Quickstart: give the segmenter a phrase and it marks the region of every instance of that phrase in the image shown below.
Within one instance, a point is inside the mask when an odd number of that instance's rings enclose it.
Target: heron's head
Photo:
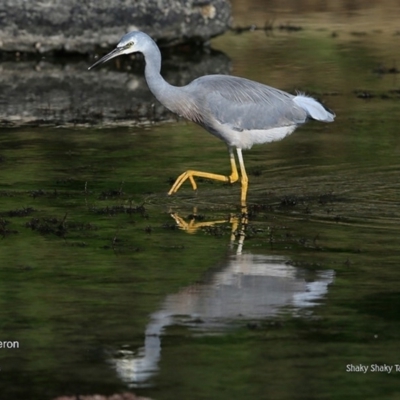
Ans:
[[[148,35],[140,31],[133,31],[123,36],[115,49],[101,58],[91,66],[88,68],[89,70],[93,68],[98,65],[108,61],[120,55],[125,54],[129,54],[137,52],[144,52],[146,48],[152,40]]]

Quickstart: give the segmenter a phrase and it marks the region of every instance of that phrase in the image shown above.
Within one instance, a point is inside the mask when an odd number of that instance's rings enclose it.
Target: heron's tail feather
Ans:
[[[314,99],[303,94],[299,94],[293,99],[297,106],[298,106],[305,110],[310,117],[316,120],[327,122],[331,122],[335,119],[335,114],[326,108],[320,103]]]

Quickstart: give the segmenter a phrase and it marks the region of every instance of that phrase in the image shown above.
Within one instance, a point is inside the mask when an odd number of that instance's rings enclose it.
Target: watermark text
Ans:
[[[359,363],[361,364],[347,364],[346,367],[346,372],[353,373],[364,373],[362,374],[371,373],[384,373],[388,374],[395,373],[400,373],[400,364],[363,364]]]

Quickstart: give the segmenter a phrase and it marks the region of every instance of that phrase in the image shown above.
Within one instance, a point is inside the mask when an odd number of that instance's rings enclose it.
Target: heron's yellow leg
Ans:
[[[186,171],[178,177],[168,193],[170,195],[177,192],[183,183],[188,179],[191,183],[193,190],[197,190],[197,185],[193,177],[199,177],[216,180],[224,182],[228,182],[232,183],[238,181],[239,177],[234,156],[232,149],[229,149],[231,166],[232,171],[230,175],[228,176],[217,174],[199,171],[191,170]]]
[[[246,172],[243,158],[241,149],[237,148],[237,152],[239,164],[240,165],[241,177],[241,201],[242,207],[246,207],[246,202],[248,186],[248,177]]]
[[[232,183],[238,181],[239,177],[234,154],[232,148],[229,148],[230,161],[231,165],[231,174],[229,177],[229,182]]]

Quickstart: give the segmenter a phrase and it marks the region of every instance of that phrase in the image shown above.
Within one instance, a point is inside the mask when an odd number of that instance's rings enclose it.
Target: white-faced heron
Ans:
[[[97,61],[89,69],[120,55],[141,52],[145,59],[145,78],[152,93],[169,110],[198,124],[227,144],[230,156],[231,172],[229,176],[192,170],[182,173],[174,183],[168,194],[174,194],[188,178],[194,190],[198,189],[194,177],[199,177],[232,183],[240,180],[233,149],[236,149],[241,175],[241,203],[245,206],[248,186],[248,181],[241,149],[248,149],[255,145],[280,140],[294,131],[296,127],[310,119],[326,122],[333,122],[335,115],[314,99],[303,94],[292,95],[288,93],[248,79],[226,75],[210,75],[201,77],[182,87],[178,87],[168,84],[161,75],[161,54],[157,45],[148,35],[140,31],[134,31],[124,35],[115,49]]]

